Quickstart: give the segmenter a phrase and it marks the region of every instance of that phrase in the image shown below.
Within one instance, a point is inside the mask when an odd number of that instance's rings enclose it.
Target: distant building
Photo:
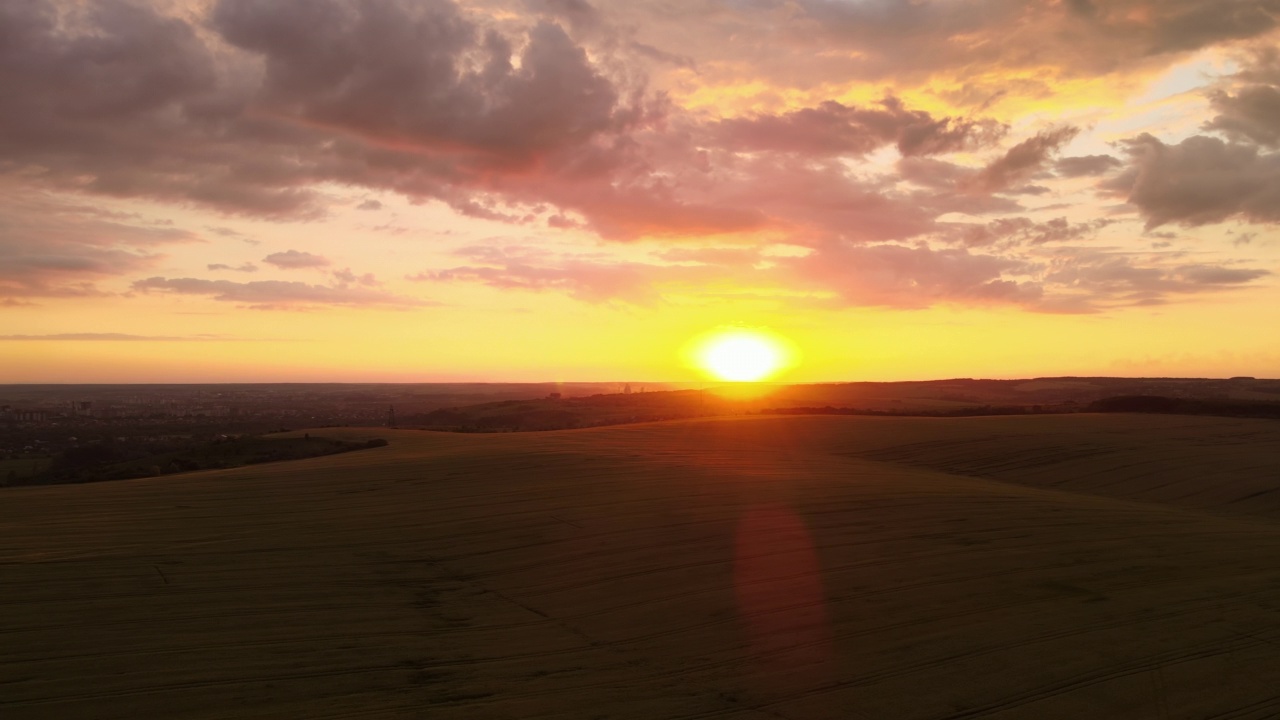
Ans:
[[[632,389],[629,383],[624,386],[623,394],[630,394],[632,393]]]

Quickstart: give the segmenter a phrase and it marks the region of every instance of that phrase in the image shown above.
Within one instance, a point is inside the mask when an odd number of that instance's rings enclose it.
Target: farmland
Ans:
[[[810,416],[702,419],[539,433],[464,434],[330,427],[325,436],[350,442],[386,437],[389,446],[305,460],[89,485],[5,489],[0,494],[0,712],[7,718],[263,717],[298,718],[1101,718],[1270,718],[1280,714],[1280,567],[1280,423],[1251,419],[1082,413],[1023,417],[935,418]]]

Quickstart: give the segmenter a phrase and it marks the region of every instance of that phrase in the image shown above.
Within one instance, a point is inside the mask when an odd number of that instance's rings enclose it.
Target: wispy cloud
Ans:
[[[263,258],[263,262],[281,269],[303,269],[327,267],[331,264],[330,260],[322,256],[307,252],[290,249],[286,251],[273,253]]]
[[[304,309],[323,306],[335,306],[361,308],[406,309],[430,306],[438,303],[398,295],[368,287],[332,286],[317,285],[291,281],[261,281],[239,282],[193,278],[174,278],[152,277],[132,283],[134,291],[146,293],[169,293],[179,295],[205,296],[217,301],[238,303],[254,309]]]
[[[81,342],[85,341],[124,342],[192,342],[223,341],[237,339],[230,336],[209,334],[203,334],[187,336],[170,336],[142,335],[122,333],[59,333],[55,334],[27,335],[20,334],[14,335],[0,335],[0,341],[74,341]]]

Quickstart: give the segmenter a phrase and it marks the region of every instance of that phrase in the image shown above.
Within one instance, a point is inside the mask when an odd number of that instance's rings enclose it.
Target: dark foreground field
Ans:
[[[552,433],[464,435],[385,430],[343,431],[347,439],[387,437],[390,447],[303,461],[106,484],[0,490],[0,718],[742,718],[1166,718],[1265,719],[1280,715],[1280,422],[1168,416],[1072,415],[965,419],[792,417],[689,421]]]

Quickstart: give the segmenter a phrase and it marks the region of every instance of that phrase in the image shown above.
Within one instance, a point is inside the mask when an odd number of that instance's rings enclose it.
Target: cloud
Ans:
[[[1209,93],[1211,105],[1219,114],[1203,126],[1205,130],[1221,132],[1234,141],[1249,142],[1272,148],[1280,147],[1280,52],[1274,46],[1262,46],[1253,50],[1242,62],[1240,69],[1217,88]]]
[[[1246,140],[1270,147],[1280,146],[1280,87],[1265,85],[1250,85],[1233,94],[1223,91],[1212,95],[1212,105],[1220,114],[1205,125],[1205,129],[1221,131],[1235,139]]]
[[[1078,284],[1055,280],[1044,265],[1069,243],[1089,244],[1106,222],[1067,210],[1071,219],[1019,214],[1074,199],[1049,197],[1093,177],[1100,191],[1125,197],[1151,228],[1167,223],[1202,224],[1229,219],[1278,222],[1275,90],[1280,84],[1276,51],[1263,48],[1214,91],[1206,134],[1169,145],[1148,135],[1120,144],[1116,153],[1058,158],[1079,131],[1073,126],[1054,127],[1012,143],[1005,132],[1038,120],[1007,114],[1022,100],[1075,92],[1072,77],[1123,88],[1201,47],[1259,37],[1275,28],[1277,1],[961,0],[950,2],[759,0],[705,3],[437,0],[202,0],[193,3],[27,0],[0,4],[0,69],[0,112],[0,183],[24,191],[18,201],[0,193],[0,303],[39,297],[87,297],[123,288],[204,296],[259,307],[406,306],[377,281],[299,246],[261,261],[278,269],[322,269],[322,285],[157,277],[168,244],[202,240],[170,226],[51,203],[44,190],[85,198],[147,199],[272,220],[323,218],[329,206],[379,211],[384,193],[443,204],[466,217],[568,231],[564,238],[664,242],[645,262],[629,255],[473,253],[414,278],[563,293],[591,302],[659,303],[667,292],[697,293],[697,284],[734,282],[784,293],[819,293],[838,305],[924,306],[933,303],[1007,303],[1030,308],[1101,308],[1125,302],[1105,273],[1160,279],[1141,290],[1162,297],[1250,284],[1205,282],[1253,271],[1232,264],[1172,267],[1168,258],[1095,256],[1075,270]],[[763,258],[758,247],[776,241],[811,248],[804,258]],[[208,220],[206,238],[251,238]],[[962,227],[939,220],[951,212],[986,220]],[[209,271],[252,272],[253,264],[212,263]],[[866,91],[901,94],[867,102]]]
[[[472,247],[461,250],[458,254],[473,260],[476,264],[424,271],[406,277],[413,282],[470,282],[504,290],[547,291],[563,292],[580,301],[596,304],[617,301],[638,305],[653,305],[661,297],[655,284],[674,281],[676,273],[670,273],[663,267],[651,264],[558,254],[529,249]]]
[[[778,260],[794,285],[833,293],[841,306],[874,306],[918,309],[941,303],[986,304],[1025,304],[1038,301],[1044,290],[1036,283],[1016,278],[1027,270],[1022,261],[990,255],[972,254],[966,250],[935,250],[925,247],[912,248],[895,245],[859,245],[848,243],[831,243],[819,247],[809,256]]]
[[[261,281],[239,282],[190,278],[176,278],[152,277],[133,282],[132,287],[135,291],[146,293],[166,293],[209,297],[217,301],[239,303],[254,309],[303,309],[320,306],[404,309],[428,306],[434,303],[362,287],[324,286],[292,281]]]
[[[457,252],[470,262],[454,267],[425,270],[406,277],[415,282],[467,282],[504,290],[555,292],[592,304],[619,302],[642,306],[661,305],[677,295],[715,302],[726,287],[750,291],[756,298],[820,308],[880,307],[909,310],[941,305],[1010,306],[1041,313],[1094,313],[1117,308],[1165,304],[1176,299],[1243,288],[1272,274],[1268,270],[1211,263],[1185,263],[1172,253],[1129,253],[1106,248],[1085,248],[1061,243],[1090,235],[1110,223],[1105,220],[1077,224],[1056,220],[1039,224],[1022,218],[1007,218],[981,227],[1000,239],[975,248],[939,248],[829,240],[799,254],[764,253],[757,247],[676,247],[653,253],[664,264],[621,259],[605,253],[588,255],[555,253],[533,246],[471,246]]]
[[[1090,155],[1088,156],[1077,156],[1061,158],[1055,162],[1054,169],[1058,175],[1065,177],[1075,177],[1094,176],[1106,174],[1124,165],[1119,159],[1109,155]]]
[[[171,336],[142,335],[119,333],[58,333],[56,334],[30,335],[0,335],[0,341],[89,341],[120,342],[184,342],[191,341],[200,342],[230,339],[225,336],[217,335]]]
[[[438,199],[464,215],[523,223],[532,207],[550,207],[553,226],[572,220],[608,239],[679,238],[801,227],[882,239],[902,238],[929,228],[929,219],[907,198],[884,196],[885,185],[868,184],[841,168],[699,149],[718,130],[646,89],[645,72],[621,66],[635,46],[622,29],[590,34],[595,58],[551,21],[490,25],[446,0],[407,2],[400,0],[217,0],[197,25],[141,4],[120,12],[113,3],[96,2],[72,24],[51,0],[33,0],[4,15],[7,64],[37,69],[25,79],[0,78],[0,89],[10,100],[0,114],[0,172],[40,170],[41,183],[93,193],[198,203],[221,211],[272,218],[311,218],[324,214],[326,197],[314,188],[326,182],[400,193],[415,200]],[[889,98],[868,109],[832,104],[772,118],[789,134],[776,142],[802,143],[809,116],[865,131],[913,156],[977,147],[998,138],[1003,128],[995,121],[933,116]],[[603,12],[584,3],[550,3],[540,9],[571,24]],[[808,191],[781,195],[775,191],[791,178]],[[120,61],[99,68],[97,51],[105,47]],[[822,141],[842,148],[839,133]]]
[[[230,228],[215,226],[211,226],[206,229],[210,232],[223,237],[229,237],[241,239],[245,239],[248,237],[240,232]]]
[[[82,298],[107,294],[97,284],[151,268],[165,257],[160,251],[166,245],[200,242],[195,234],[175,227],[156,227],[137,217],[58,199],[22,186],[0,181],[0,298]]]
[[[1078,223],[1073,223],[1062,217],[1043,222],[1037,222],[1025,217],[1010,217],[998,219],[982,225],[958,226],[949,239],[967,247],[987,247],[994,246],[1007,250],[1020,247],[1041,245],[1053,242],[1071,242],[1092,237],[1114,221],[1107,219],[1100,219]]]
[[[1065,292],[1075,294],[1088,308],[1157,305],[1169,302],[1169,296],[1202,294],[1237,289],[1272,274],[1267,270],[1255,268],[1238,268],[1209,264],[1168,264],[1158,256],[1146,258],[1138,255],[1104,250],[1084,250],[1076,248],[1057,252],[1051,257],[1044,281],[1047,285],[1058,286]]]
[[[496,32],[483,30],[461,14],[452,2],[399,2],[395,0],[220,0],[212,13],[212,24],[227,42],[260,56],[265,63],[264,103],[315,125],[341,129],[387,143],[411,143],[423,147],[473,155],[472,162],[501,167],[526,165],[542,154],[583,143],[595,135],[627,124],[632,118],[619,105],[619,91],[590,65],[585,52],[571,41],[558,24],[538,23],[529,30],[518,64],[513,62],[511,41]]]
[[[897,162],[896,169],[899,177],[927,188],[937,190],[952,190],[973,174],[971,170],[963,166],[934,158],[904,157]]]
[[[714,265],[722,267],[749,267],[763,260],[760,250],[755,247],[701,247],[699,248],[673,248],[654,253],[657,257],[665,261],[677,263],[693,263],[705,265]]]
[[[1262,153],[1253,145],[1226,142],[1218,138],[1200,135],[1190,137],[1174,145],[1169,145],[1146,133],[1124,143],[1130,165],[1122,174],[1104,183],[1102,189],[1127,196],[1128,201],[1139,209],[1149,230],[1172,222],[1193,226],[1219,222],[1236,215],[1251,222],[1266,223],[1280,221],[1280,153]]]
[[[1065,126],[1043,131],[1030,138],[1015,145],[1003,155],[983,168],[971,181],[973,187],[989,192],[997,192],[1005,190],[1015,183],[1025,180],[1041,169],[1051,155],[1075,137],[1079,131],[1077,127]]]
[[[227,212],[275,218],[319,216],[327,201],[312,187],[323,182],[337,182],[451,201],[457,188],[474,188],[493,172],[524,173],[551,154],[570,152],[631,126],[640,117],[638,89],[615,87],[555,23],[538,23],[511,38],[481,24],[450,1],[352,0],[215,0],[207,17],[190,20],[141,3],[90,1],[80,11],[50,0],[29,0],[0,8],[0,64],[25,71],[0,74],[0,172],[38,172],[41,183],[108,195],[192,202]]]
[[[281,269],[304,269],[325,267],[330,265],[331,261],[324,257],[307,252],[290,249],[286,251],[273,253],[263,258],[263,262]]]
[[[572,28],[579,31],[587,31],[597,29],[604,21],[598,9],[585,0],[525,0],[525,4],[532,10],[555,18],[567,21]]]
[[[731,148],[752,151],[793,152],[811,156],[864,155],[886,144],[895,144],[900,153],[905,157],[940,154],[980,148],[997,142],[1007,129],[1004,125],[988,119],[935,118],[926,111],[908,111],[899,98],[885,97],[876,109],[850,107],[834,101],[777,115],[758,115],[722,120],[711,131],[718,141]]]
[[[639,305],[655,305],[671,294],[705,295],[723,287],[754,288],[761,297],[809,297],[808,303],[832,307],[875,306],[914,309],[940,303],[1021,304],[1037,302],[1042,292],[1036,284],[1005,279],[1004,274],[1020,271],[1024,264],[1016,260],[972,254],[965,250],[936,250],[835,241],[804,255],[765,255],[752,248],[674,248],[657,253],[660,259],[680,265],[663,265],[601,257],[564,255],[523,247],[471,247],[460,252],[474,264],[444,269],[423,271],[407,278],[417,282],[471,282],[501,289],[561,292],[589,304],[618,301]]]
[[[376,279],[373,273],[365,273],[361,275],[357,275],[348,268],[332,272],[332,276],[340,286],[355,285],[361,285],[367,287],[375,287],[382,284]]]
[[[717,57],[726,64],[767,56],[772,77],[838,77],[866,81],[920,79],[963,67],[965,77],[1015,75],[1018,70],[1047,70],[1060,77],[1094,76],[1151,66],[1217,43],[1265,36],[1277,27],[1276,0],[1160,0],[1109,0],[1105,2],[1080,0],[962,0],[954,2],[902,2],[898,0],[756,0],[731,4],[729,13],[719,5],[696,4],[672,18],[671,25],[703,23],[698,36],[708,38],[702,47],[691,42],[692,35],[672,26],[669,40]],[[727,40],[715,43],[716,33],[704,32],[707,25],[718,28]],[[829,51],[824,55],[812,52],[815,43]],[[996,89],[1013,84],[997,82]]]

